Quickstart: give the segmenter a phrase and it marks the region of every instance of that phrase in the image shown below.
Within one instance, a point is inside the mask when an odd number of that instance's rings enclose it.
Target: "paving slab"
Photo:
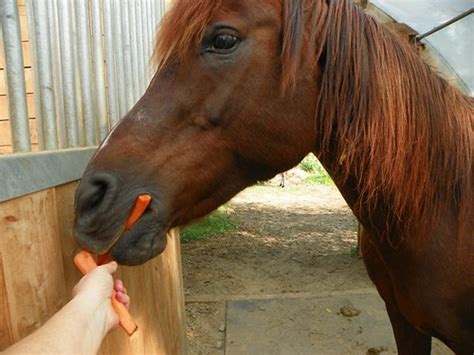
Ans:
[[[373,294],[354,294],[323,297],[254,300],[228,301],[226,318],[227,324],[226,349],[226,355],[257,354],[255,355],[278,354],[284,355],[343,354],[365,354],[371,348],[381,351],[385,354],[396,353],[395,343],[389,321],[383,301],[377,295]],[[444,345],[436,343],[433,348],[433,354],[439,355],[452,354]],[[342,307],[347,307],[351,310],[359,310],[360,314],[350,317],[344,316],[340,311]]]

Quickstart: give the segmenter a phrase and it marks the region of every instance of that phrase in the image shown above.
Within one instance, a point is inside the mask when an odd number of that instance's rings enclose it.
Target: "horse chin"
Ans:
[[[159,226],[152,228],[147,228],[147,226],[136,226],[135,228],[125,233],[115,245],[111,248],[110,253],[113,259],[122,265],[133,266],[141,265],[159,255],[165,250],[167,243],[167,234],[168,230],[166,228]]]

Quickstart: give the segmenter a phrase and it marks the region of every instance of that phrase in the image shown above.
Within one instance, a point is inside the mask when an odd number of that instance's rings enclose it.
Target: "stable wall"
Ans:
[[[0,203],[0,351],[28,335],[39,327],[66,303],[70,300],[72,288],[79,279],[80,274],[73,265],[73,256],[79,251],[72,240],[72,230],[74,214],[74,195],[77,185],[77,181]],[[130,311],[139,326],[139,330],[130,338],[120,329],[115,330],[105,339],[100,354],[185,354],[185,326],[184,299],[181,268],[179,234],[172,231],[168,237],[168,246],[163,254],[144,265],[139,267],[121,267],[116,276],[124,281],[132,301]]]
[[[24,67],[26,90],[26,97],[29,117],[30,137],[32,144],[32,151],[38,151],[38,137],[36,127],[34,97],[34,88],[32,64],[30,53],[30,45],[29,34],[27,28],[27,22],[25,0],[18,0],[18,4],[22,42]],[[3,47],[0,45],[0,155],[12,152],[9,114],[8,109],[8,104],[6,80],[6,74]]]

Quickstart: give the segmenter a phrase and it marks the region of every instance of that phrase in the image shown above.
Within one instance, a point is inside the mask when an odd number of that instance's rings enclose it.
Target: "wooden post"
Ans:
[[[73,199],[77,184],[73,183],[37,193],[0,204],[0,323],[0,351],[31,333],[40,326],[69,300],[73,285],[79,280],[80,275],[73,265],[72,258],[78,250],[72,241]],[[124,281],[132,301],[130,311],[139,326],[139,330],[129,339],[121,329],[114,330],[107,336],[99,353],[103,354],[182,354],[186,352],[184,301],[181,267],[179,235],[175,232],[171,232],[168,237],[168,246],[163,254],[142,266],[130,268],[121,267],[118,276]]]

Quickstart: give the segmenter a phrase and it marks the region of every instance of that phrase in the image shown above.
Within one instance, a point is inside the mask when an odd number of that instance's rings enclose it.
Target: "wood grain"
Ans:
[[[0,306],[2,310],[0,313],[0,322],[3,326],[0,329],[0,351],[2,348],[1,344],[10,344],[14,342],[12,325],[10,319],[10,309],[7,298],[6,283],[5,276],[3,270],[3,258],[1,250],[0,253]]]
[[[71,290],[81,277],[81,273],[73,266],[73,258],[80,250],[75,243],[73,239],[74,207],[74,200],[75,192],[78,185],[78,181],[73,183],[67,184],[55,187],[56,193],[56,204],[58,220],[58,232],[60,236],[65,280],[65,287],[67,290]]]
[[[54,190],[49,190],[13,200],[2,204],[0,211],[0,250],[2,250],[3,286],[6,291],[6,300],[8,304],[12,338],[17,341],[38,328],[43,322],[54,314],[67,301],[64,285],[63,267],[59,236],[57,232],[57,220]],[[0,349],[8,345],[1,343]]]
[[[168,245],[163,254],[142,266],[137,268],[122,268],[122,278],[130,294],[132,301],[130,311],[140,328],[138,329],[152,330],[154,337],[150,336],[150,331],[137,332],[134,341],[134,352],[144,354],[155,348],[155,354],[176,354],[185,353],[185,332],[184,295],[182,279],[179,234],[173,231],[168,236]],[[155,316],[151,318],[146,315],[151,311]],[[142,300],[154,300],[154,302],[142,302]],[[161,341],[166,338],[166,342]]]

